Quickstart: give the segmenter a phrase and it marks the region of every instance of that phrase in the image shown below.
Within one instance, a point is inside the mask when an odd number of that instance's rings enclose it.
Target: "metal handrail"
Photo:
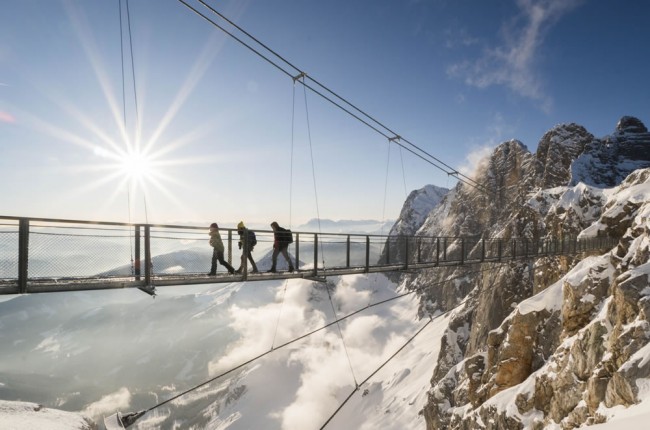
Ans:
[[[131,223],[0,216],[0,220],[12,221],[8,224],[0,224],[0,232],[17,233],[17,240],[10,234],[11,245],[2,248],[11,248],[16,240],[16,258],[9,263],[10,269],[4,269],[0,259],[0,294],[8,294],[107,288],[146,287],[169,285],[279,279],[299,277],[310,278],[345,274],[413,270],[432,267],[509,261],[563,255],[570,255],[599,250],[610,249],[618,242],[616,238],[599,237],[578,239],[574,237],[555,239],[532,240],[524,238],[503,239],[499,238],[489,239],[478,236],[444,237],[422,235],[412,236],[397,236],[355,233],[337,233],[293,231],[294,266],[297,270],[293,273],[251,274],[246,262],[243,263],[241,276],[224,276],[210,277],[189,271],[180,274],[155,272],[152,258],[168,255],[151,248],[154,241],[159,248],[161,242],[170,240],[172,244],[203,241],[208,238],[195,235],[193,231],[207,232],[207,227],[176,225]],[[101,267],[82,268],[97,271],[80,274],[58,272],[53,269],[38,276],[30,271],[30,263],[42,263],[47,256],[46,250],[37,258],[30,255],[34,241],[58,241],[51,247],[57,250],[66,241],[77,241],[70,246],[80,255],[79,260],[85,255],[77,249],[80,242],[107,240],[111,246],[119,238],[129,238],[136,254],[131,256],[132,268],[130,276],[117,276],[108,272],[102,276]],[[234,241],[238,239],[233,228],[220,228],[228,258],[232,262]],[[273,230],[253,230],[258,237],[258,246],[268,249],[273,237]],[[313,260],[303,263],[300,259],[301,255],[309,256],[309,246],[313,247]],[[129,231],[129,235],[121,236],[106,234],[106,230]],[[70,230],[84,230],[84,234],[67,233]],[[102,234],[88,234],[87,230],[98,230]],[[202,249],[208,252],[209,248],[202,243]],[[100,247],[101,254],[105,256],[106,251]],[[15,275],[8,274],[15,267]]]

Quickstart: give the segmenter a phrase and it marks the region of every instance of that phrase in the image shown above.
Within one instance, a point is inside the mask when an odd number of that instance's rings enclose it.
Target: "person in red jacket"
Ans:
[[[289,268],[288,267],[289,272],[294,272],[294,267],[288,253],[287,249],[289,245],[293,240],[291,231],[284,228],[274,221],[270,224],[274,232],[274,241],[272,259],[272,268],[267,272],[276,272],[276,267],[278,254],[282,253],[288,264]]]

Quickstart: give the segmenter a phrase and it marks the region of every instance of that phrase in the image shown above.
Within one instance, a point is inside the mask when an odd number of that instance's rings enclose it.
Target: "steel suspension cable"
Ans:
[[[120,31],[120,51],[122,87],[123,105],[123,134],[128,145],[130,146],[128,142],[127,123],[126,93],[125,74],[124,48],[123,33],[124,34],[122,16],[122,0],[118,0],[119,23]],[[131,275],[135,276],[135,267],[133,245],[133,241],[134,241],[131,229],[129,229],[130,233],[129,234],[130,259],[131,265]],[[131,225],[131,208],[130,187],[127,183],[127,200],[128,222]]]
[[[312,172],[313,183],[314,189],[316,208],[318,225],[319,235],[320,237],[322,235],[321,222],[321,218],[320,214],[316,179],[314,158],[309,115],[306,91],[303,86],[306,120],[308,138],[310,153]],[[321,239],[320,243],[323,268],[325,268],[324,252],[322,240]],[[316,266],[318,263],[316,260],[315,262]]]
[[[276,348],[264,352],[219,374],[208,380],[184,391],[147,409],[141,411],[128,414],[123,416],[123,420],[131,424],[136,420],[145,414],[177,399],[187,394],[211,383],[222,377],[227,375],[272,353],[273,352],[291,345],[314,334],[326,329],[366,310],[418,292],[418,290],[412,290],[387,299],[367,305],[354,311],[327,324],[295,338],[280,345]],[[431,287],[441,285],[472,275],[497,270],[494,266],[489,268],[467,273],[446,279],[429,285]],[[467,297],[461,303],[453,308],[433,317],[433,319],[438,318],[456,309],[470,299]],[[501,263],[489,263],[500,266],[510,263],[505,262]],[[550,262],[535,268],[542,267],[555,264]],[[480,295],[486,293],[486,290],[478,294]],[[366,378],[362,384],[366,382],[370,378]],[[337,410],[341,410],[342,404]],[[349,399],[354,392],[347,398]],[[375,374],[375,371],[371,376]]]
[[[432,322],[454,311],[467,303],[472,298],[468,295],[461,302],[453,308],[434,316],[430,317],[429,321],[422,327],[397,350],[365,379],[353,389],[350,393],[320,428],[320,430],[324,429],[359,389],[362,386],[366,383],[401,352],[405,347],[409,344]],[[477,298],[478,298],[492,290],[488,288],[478,293]],[[530,274],[535,269],[529,266],[528,270]],[[553,264],[551,263],[547,263],[538,267],[542,267]],[[472,274],[473,273],[465,274],[462,277]],[[451,279],[444,282],[449,282],[454,279]],[[481,273],[484,271],[474,272],[477,273]],[[493,270],[492,268],[485,271]]]
[[[387,196],[388,182],[389,171],[390,161],[390,154],[391,148],[390,144],[392,140],[388,139],[387,150],[387,157],[386,166],[385,181],[384,198],[382,212],[382,217],[381,221],[382,223],[381,232],[382,236],[384,231],[385,213]]]
[[[266,45],[202,0],[198,0],[202,5],[234,27],[274,56],[343,103],[351,108],[347,108],[307,83],[303,78],[302,85],[331,103],[386,138],[400,137],[386,126],[344,98],[311,77]],[[416,150],[409,148],[399,141],[397,144],[450,176],[455,177],[458,181],[488,194],[495,193],[468,177],[408,140],[401,139]],[[293,78],[296,74],[290,72],[256,49],[217,23],[183,0],[178,0],[186,7],[238,42],[285,74]],[[351,109],[359,113],[353,113]],[[415,150],[421,152],[416,154]],[[360,115],[367,119],[361,118]]]
[[[295,129],[295,99],[296,87],[295,80],[292,89],[292,108],[291,131],[291,139],[290,162],[290,172],[289,195],[289,229],[293,228],[292,227],[292,206],[293,198],[292,199],[293,192],[293,171],[294,151]]]
[[[301,73],[305,73],[301,69],[293,64],[284,57],[268,46],[211,6],[203,0],[197,0],[211,11],[224,20],[269,52],[296,71]],[[310,76],[307,76],[308,79],[365,117],[394,136],[400,136],[384,124],[326,86]],[[415,148],[421,151],[451,170],[451,172],[445,172],[454,176],[459,175],[477,185],[480,185],[472,179],[457,171],[447,164],[428,153],[409,141],[404,140]]]
[[[286,292],[288,284],[289,279],[286,279],[284,283],[283,293],[282,298],[280,309],[279,311],[273,338],[271,348],[272,351],[274,348],[276,338],[280,320],[286,295]]]

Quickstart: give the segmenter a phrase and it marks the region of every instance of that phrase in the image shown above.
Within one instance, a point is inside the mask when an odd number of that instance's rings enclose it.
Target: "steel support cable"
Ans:
[[[122,15],[122,0],[118,0],[119,23],[120,31],[121,74],[122,82],[123,110],[123,132],[128,145],[127,123],[126,92],[126,88],[124,52],[124,47],[123,32],[124,34]],[[133,250],[133,241],[134,241],[132,233],[130,231],[129,236],[130,257],[131,267],[131,275],[133,276],[135,273]],[[128,222],[131,225],[131,208],[130,189],[127,184],[127,200]]]
[[[390,148],[391,139],[388,139],[387,152],[386,170],[385,177],[385,183],[384,196],[382,212],[382,220],[381,218],[382,223],[381,234],[383,235],[384,224],[385,220],[385,212],[387,196],[388,181],[390,161],[390,156],[391,146]]]
[[[139,153],[140,149],[139,146],[140,124],[137,91],[133,47],[132,34],[130,18],[129,0],[125,0],[129,45],[131,65],[131,75],[133,87],[134,105],[135,117],[136,121],[135,128],[135,148]],[[149,225],[148,216],[148,208],[145,190],[143,186],[143,200],[145,215],[145,223]],[[153,273],[153,261],[150,260],[145,262],[150,268],[151,275]],[[153,292],[155,289],[153,275],[150,279],[150,286]],[[131,222],[130,217],[130,191],[129,194],[129,223]],[[134,266],[132,275],[135,273]],[[156,294],[152,294],[154,298]]]
[[[406,182],[404,165],[402,148],[400,146],[399,151],[401,163],[402,173],[404,187],[405,195],[405,201],[407,197],[408,199],[408,194]]]
[[[282,298],[280,309],[279,311],[273,338],[271,348],[272,351],[274,348],[276,338],[280,320],[286,295],[286,292],[288,284],[289,279],[285,279],[284,286]]]
[[[293,167],[294,151],[295,129],[295,108],[296,88],[295,79],[292,88],[292,107],[291,130],[291,137],[290,160],[290,172],[289,195],[289,229],[293,228],[292,227],[292,205],[293,197],[292,199],[293,191]],[[296,261],[296,267],[298,267],[298,263]]]
[[[330,422],[338,413],[359,389],[359,387],[365,384],[369,380],[404,349],[407,346],[432,322],[433,322],[434,318],[432,317],[404,344],[396,351],[374,371],[363,381],[355,387],[342,403],[339,406],[334,412],[320,428],[321,430],[325,428]],[[441,314],[437,316],[435,318],[436,320],[446,314]]]
[[[308,138],[310,153],[312,172],[314,190],[318,224],[319,235],[322,235],[321,222],[317,189],[317,188],[314,159],[310,123],[308,106],[307,99],[307,94],[305,88],[303,87],[305,107],[306,121]],[[324,251],[322,239],[320,242],[322,262],[323,264],[323,269],[325,269]],[[317,261],[313,262],[317,265],[318,263]],[[314,269],[317,270],[317,267]]]
[[[409,344],[432,322],[458,309],[470,300],[469,293],[464,300],[453,308],[430,318],[428,322],[422,327],[386,360],[365,379],[352,390],[351,392],[320,428],[320,430],[324,429],[345,405],[359,389],[362,386],[366,383],[394,358]],[[486,289],[478,294],[476,297],[478,298],[492,290]],[[530,272],[537,268],[552,264],[547,262],[547,264],[534,268],[528,267],[528,271]],[[467,276],[469,274],[465,274],[463,277]],[[449,282],[450,280],[444,281]]]
[[[214,8],[208,4],[203,0],[197,0],[203,5],[259,45],[296,71],[304,74],[304,72],[281,55],[258,39]],[[326,86],[310,76],[304,75],[311,81],[350,107],[394,136],[400,136],[381,122],[358,107]],[[459,175],[478,186],[479,184],[470,178],[457,171],[442,161],[405,139],[404,140],[410,145],[426,154],[452,171],[445,173],[456,176]],[[491,193],[486,188],[482,190]]]
[[[312,86],[306,83],[304,79],[301,81],[302,85],[312,91],[362,123],[386,138],[392,138],[398,136],[392,130],[322,84],[307,75],[298,68],[240,27],[207,4],[201,0],[197,0],[211,11],[223,19],[268,51],[305,77],[350,107],[358,112],[369,120],[365,120]],[[402,147],[450,176],[454,176],[458,181],[491,195],[493,192],[474,181],[406,139],[404,141],[433,160],[429,160],[398,142],[397,143]],[[295,80],[295,75],[289,72],[256,49],[211,19],[189,4],[184,0],[179,0],[179,2],[241,44],[279,70],[283,73]],[[385,130],[389,131],[392,135],[386,133],[370,123],[369,121],[373,122]],[[441,167],[440,164],[447,167]]]
[[[275,348],[264,352],[238,365],[227,370],[200,384],[186,390],[172,397],[149,408],[129,415],[136,415],[139,417],[155,409],[173,401],[187,394],[211,383],[222,377],[227,375],[276,351],[311,336],[312,335],[326,329],[366,310],[418,292],[418,290],[412,290],[378,302],[369,304],[331,322],[282,344]],[[441,285],[471,275],[496,270],[495,267],[478,271],[466,273],[437,282],[430,285],[431,287]],[[501,263],[492,263],[494,264],[508,264],[505,262]]]
[[[338,321],[336,325],[338,330],[341,341],[353,379],[356,388],[358,387],[358,383],[351,360],[344,338],[339,322]],[[337,314],[333,302],[330,291],[329,292],[329,287],[326,282],[325,286],[328,296],[331,307],[335,320],[339,321],[338,320]]]
[[[283,73],[292,78],[295,76],[288,72],[281,67],[275,63],[270,59],[251,46],[217,23],[208,17],[204,15],[194,7],[188,4],[186,0],[177,0],[181,3],[196,14],[204,19],[241,44],[276,68]]]

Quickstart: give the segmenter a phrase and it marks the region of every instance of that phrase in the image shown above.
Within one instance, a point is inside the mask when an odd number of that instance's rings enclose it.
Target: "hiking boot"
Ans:
[[[251,274],[256,274],[260,272],[256,269],[253,269],[251,272]]]
[[[291,266],[288,268],[288,272],[294,272],[294,268],[295,267]]]
[[[271,268],[271,269],[266,272],[268,273],[276,273],[276,269],[275,268]]]
[[[235,273],[240,274],[242,273],[242,269],[240,268],[236,270]]]
[[[206,276],[216,276],[216,272],[210,272],[206,274],[208,275]]]

